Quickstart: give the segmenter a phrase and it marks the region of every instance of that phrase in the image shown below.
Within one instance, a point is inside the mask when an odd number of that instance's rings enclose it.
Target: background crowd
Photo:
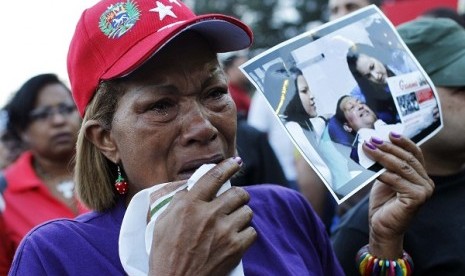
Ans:
[[[161,60],[145,58],[145,64],[137,63],[127,70],[104,79],[96,79],[91,93],[84,89],[84,82],[70,69],[71,87],[51,72],[33,76],[20,87],[1,110],[0,160],[0,275],[7,275],[15,258],[11,275],[26,275],[42,266],[44,273],[77,273],[79,265],[65,260],[64,251],[85,244],[78,254],[101,264],[88,267],[88,273],[101,272],[102,267],[109,266],[107,273],[123,273],[117,254],[118,224],[108,222],[114,217],[122,220],[125,206],[136,192],[156,183],[172,181],[169,161],[175,154],[175,126],[161,128],[175,108],[172,99],[150,106],[163,112],[151,122],[131,121],[134,110],[142,110],[145,103],[138,103],[133,94],[143,98],[150,79],[160,80],[156,68],[165,68],[172,85],[198,86],[192,77],[184,84],[176,69],[189,68],[198,72],[206,69],[198,64],[211,64],[215,53],[232,51],[219,56],[218,67],[225,73],[225,86],[237,109],[237,114],[227,110],[222,91],[209,92],[201,104],[210,110],[209,115],[200,115],[193,105],[183,103],[178,109],[190,119],[176,124],[183,145],[199,145],[191,154],[192,164],[179,169],[190,172],[200,160],[219,163],[217,170],[203,178],[204,185],[196,190],[199,197],[207,195],[209,206],[223,210],[234,223],[219,217],[211,233],[198,233],[199,237],[241,224],[236,234],[244,240],[223,244],[234,248],[230,255],[222,256],[220,245],[209,253],[219,253],[214,266],[210,263],[200,272],[225,274],[242,258],[245,262],[245,272],[258,274],[267,261],[275,262],[268,271],[284,275],[295,275],[304,271],[330,275],[358,275],[363,266],[353,262],[371,254],[392,257],[405,250],[418,275],[464,275],[465,271],[465,217],[458,214],[465,191],[465,140],[460,139],[464,130],[465,77],[460,74],[465,68],[465,18],[455,10],[443,7],[424,12],[416,18],[397,27],[402,38],[435,84],[440,99],[444,129],[420,147],[423,154],[401,136],[390,134],[392,144],[372,139],[370,143],[361,143],[360,149],[387,168],[388,172],[340,205],[336,203],[319,177],[298,152],[261,94],[257,92],[237,67],[253,56],[246,46],[231,42],[220,51],[196,36],[182,35],[155,54]],[[310,130],[319,129],[315,140],[319,143],[327,133],[327,119],[318,115],[310,90],[300,89],[305,81],[295,68],[296,101],[305,116],[292,115],[290,109],[288,124],[295,124],[304,135]],[[382,5],[379,1],[357,0],[329,0],[322,17],[333,20],[370,4]],[[234,203],[224,204],[210,198],[216,193],[207,186],[219,173],[224,173],[234,186],[246,188],[232,191],[223,197]],[[165,273],[179,264],[180,257],[199,265],[199,259],[173,250],[180,255],[171,264],[165,257],[151,253],[151,272]],[[179,221],[162,220],[159,236],[168,235],[175,222],[191,227],[205,223],[205,216],[190,222],[179,207],[167,213]],[[176,233],[165,243],[152,247],[154,252],[172,249],[169,242],[187,242],[185,233]],[[82,215],[77,220],[80,225],[64,220],[39,229],[21,244],[22,239],[35,227],[54,219],[72,219]],[[328,177],[337,185],[337,179],[344,176],[340,165],[328,170]],[[99,187],[109,179],[122,185],[124,192]],[[75,241],[65,248],[60,248],[66,234],[75,235]],[[172,199],[181,206],[188,206],[188,197],[184,194]],[[223,154],[209,155],[210,145],[217,143]],[[367,244],[372,247],[368,255],[358,256],[357,252]],[[383,228],[383,220],[394,222],[392,233]],[[185,49],[186,40],[197,45],[198,49]],[[108,243],[102,244],[97,238],[108,233]],[[68,66],[84,67],[70,57]],[[387,231],[389,237],[373,233],[373,229]],[[317,149],[324,165],[324,156],[332,154]],[[275,217],[290,216],[285,222],[277,222]],[[412,170],[406,171],[396,165],[405,163]],[[155,270],[164,260],[166,271]],[[171,65],[175,51],[183,52]],[[96,89],[105,96],[91,98]],[[160,128],[160,132],[150,133],[149,126]],[[408,189],[398,183],[415,183]],[[76,35],[74,44],[84,48]],[[285,246],[286,241],[296,247],[291,250]],[[157,157],[149,154],[147,148],[157,152]],[[151,173],[152,163],[161,164]],[[198,73],[194,76],[201,80],[206,74]],[[54,241],[47,240],[46,235],[57,237]],[[432,192],[430,177],[437,188]],[[260,38],[260,32],[254,29],[254,36]],[[50,246],[50,251],[36,248]],[[88,224],[93,220],[99,221],[97,225]],[[92,233],[93,239],[81,233]],[[276,232],[284,237],[274,239]],[[369,99],[356,104],[369,104]],[[378,108],[390,108],[388,103]],[[98,256],[103,249],[109,252]],[[86,102],[75,100],[85,97]],[[223,115],[215,117],[213,112]],[[406,208],[402,213],[399,206]]]

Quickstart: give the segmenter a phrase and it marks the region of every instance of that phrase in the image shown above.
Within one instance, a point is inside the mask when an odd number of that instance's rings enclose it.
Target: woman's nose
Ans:
[[[56,111],[51,114],[51,116],[50,121],[54,124],[61,124],[66,121],[66,119],[65,115],[59,112]]]
[[[315,105],[315,97],[314,99],[313,97],[309,99],[310,104],[311,106]]]
[[[191,108],[190,112],[186,113],[183,119],[183,127],[182,140],[185,145],[194,143],[198,143],[205,144],[215,140],[218,135],[218,131],[216,127],[212,124],[209,117],[208,112],[202,110],[197,104],[196,107]]]

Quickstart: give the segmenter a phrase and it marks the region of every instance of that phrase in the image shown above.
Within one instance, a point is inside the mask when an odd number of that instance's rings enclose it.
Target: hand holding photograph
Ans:
[[[436,91],[430,79],[400,37],[394,27],[377,7],[372,5],[340,19],[330,22],[275,46],[243,64],[240,68],[252,82],[258,91],[264,95],[277,118],[276,122],[283,125],[298,150],[323,181],[339,204],[369,183],[383,172],[384,168],[369,158],[362,149],[363,142],[373,139],[388,141],[390,132],[405,135],[419,145],[438,132],[442,127],[441,111]]]

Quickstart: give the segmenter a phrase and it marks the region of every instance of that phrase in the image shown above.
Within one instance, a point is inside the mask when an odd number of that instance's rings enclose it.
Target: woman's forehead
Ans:
[[[146,84],[149,85],[164,85],[180,87],[184,85],[202,87],[221,82],[226,82],[226,77],[221,67],[218,63],[216,59],[212,60],[199,60],[191,59],[184,62],[162,64],[156,61],[152,62],[131,76],[128,80],[127,84],[133,84],[137,86]]]
[[[156,54],[138,69],[131,74],[131,78],[137,78],[142,75],[145,79],[146,74],[164,76],[175,74],[188,74],[197,73],[200,69],[202,73],[213,74],[217,75],[222,73],[220,65],[218,61],[216,53],[213,52],[207,42],[199,36],[189,37],[185,35],[169,43],[163,50]]]

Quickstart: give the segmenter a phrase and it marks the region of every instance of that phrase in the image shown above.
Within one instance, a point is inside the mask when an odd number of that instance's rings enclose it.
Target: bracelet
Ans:
[[[369,253],[369,246],[365,244],[358,252],[356,256],[356,264],[361,276],[408,276],[412,275],[413,269],[413,261],[411,257],[407,252],[403,251],[402,257],[394,260],[388,259],[381,259],[374,256]]]

